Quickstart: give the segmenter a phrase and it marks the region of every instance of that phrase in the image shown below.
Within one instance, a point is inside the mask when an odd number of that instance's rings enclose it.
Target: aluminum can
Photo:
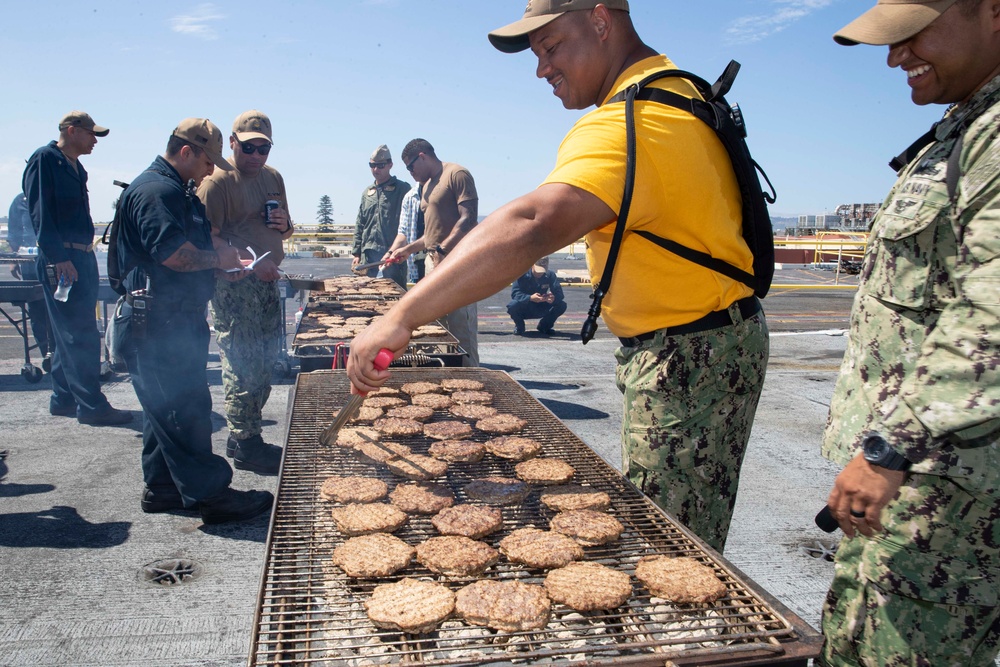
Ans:
[[[271,216],[271,212],[275,209],[280,208],[280,203],[276,200],[267,200],[264,205],[265,211],[265,220],[266,224],[270,224],[272,221]]]

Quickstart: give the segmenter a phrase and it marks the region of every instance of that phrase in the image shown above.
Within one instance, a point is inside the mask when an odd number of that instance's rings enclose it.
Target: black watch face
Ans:
[[[865,458],[871,461],[875,461],[879,460],[885,455],[888,450],[888,444],[881,436],[868,436],[865,440],[863,444]]]

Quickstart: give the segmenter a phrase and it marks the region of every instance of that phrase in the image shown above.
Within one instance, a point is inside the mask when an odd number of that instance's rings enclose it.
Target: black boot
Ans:
[[[222,492],[208,499],[202,501],[199,506],[202,519],[207,524],[215,524],[250,519],[269,510],[273,504],[274,498],[270,492],[253,490],[243,491],[227,488]]]
[[[282,456],[282,448],[275,445],[264,442],[260,434],[247,439],[235,441],[235,446],[233,452],[234,468],[241,470],[247,470],[265,475],[277,475],[279,470]],[[227,454],[229,448],[227,442]]]

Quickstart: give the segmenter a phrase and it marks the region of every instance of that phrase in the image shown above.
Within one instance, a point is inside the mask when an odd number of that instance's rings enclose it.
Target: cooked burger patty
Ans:
[[[362,458],[376,464],[384,464],[393,459],[403,456],[407,456],[411,454],[411,449],[407,446],[400,443],[390,442],[364,442],[356,448]]]
[[[337,433],[336,445],[341,447],[348,448],[357,448],[366,443],[378,442],[381,437],[380,433],[375,429],[368,427],[342,427]]]
[[[520,462],[515,465],[515,472],[517,477],[528,483],[543,484],[561,484],[570,480],[576,472],[571,465],[560,459],[550,458],[535,458]]]
[[[542,628],[547,624],[550,616],[550,602],[542,586],[527,584],[515,580],[510,581],[480,580],[460,589],[456,595],[456,613],[469,623],[488,627],[505,632],[512,632]]]
[[[631,594],[632,587],[629,575],[594,562],[573,562],[562,568],[551,570],[546,576],[544,583],[545,589],[551,599],[579,611],[588,611],[614,609],[624,604]]]
[[[464,487],[465,492],[470,498],[494,505],[510,505],[522,502],[532,490],[528,485],[516,479],[499,476],[489,476],[474,480]]]
[[[451,398],[457,403],[471,403],[487,405],[491,403],[493,399],[492,394],[484,391],[456,391],[451,394]]]
[[[324,481],[320,489],[320,497],[324,500],[332,500],[343,503],[367,503],[376,501],[385,497],[388,491],[387,485],[380,480],[368,477],[351,477],[331,476]]]
[[[478,576],[499,560],[499,553],[487,544],[462,536],[442,536],[429,539],[416,547],[416,559],[423,565],[435,573],[453,576]]]
[[[421,482],[399,484],[390,495],[391,503],[405,512],[413,514],[434,514],[453,505],[455,499],[453,494],[447,487],[437,484]]]
[[[471,426],[463,422],[455,421],[443,421],[423,425],[423,434],[431,438],[442,440],[461,439],[471,434],[472,430]]]
[[[398,582],[379,585],[374,590],[370,599],[365,602],[365,607],[369,617],[376,627],[418,634],[432,631],[454,612],[455,597],[449,588],[441,584],[405,578]]]
[[[448,467],[447,463],[431,457],[418,454],[408,454],[408,455],[388,460],[386,464],[392,472],[409,479],[423,481],[442,476],[447,472]]]
[[[361,405],[369,407],[388,408],[401,406],[407,404],[407,401],[403,398],[396,396],[378,396],[368,395]]]
[[[500,551],[512,562],[522,563],[532,568],[549,569],[564,567],[573,561],[582,559],[584,555],[582,547],[569,537],[558,533],[529,527],[516,530],[499,542]]]
[[[331,514],[339,529],[344,534],[350,536],[363,535],[380,532],[393,532],[403,526],[408,521],[408,515],[389,504],[383,503],[367,503],[363,504],[350,504],[344,507],[332,509]]]
[[[726,594],[727,589],[724,583],[718,579],[713,570],[692,558],[684,557],[673,558],[662,555],[652,555],[641,558],[636,565],[635,572],[636,578],[643,583],[653,596],[677,603],[706,603],[713,602]]]
[[[610,507],[610,496],[605,492],[588,487],[577,485],[565,485],[545,489],[540,496],[541,502],[551,509],[557,511],[565,511],[582,509],[605,510]]]
[[[390,408],[385,414],[386,417],[413,420],[419,422],[427,422],[434,414],[434,409],[425,406],[411,405]]]
[[[467,504],[462,504],[446,508],[437,513],[431,520],[435,528],[444,535],[458,535],[476,539],[483,537],[494,532],[502,526],[502,513],[498,508]]]
[[[475,421],[491,417],[497,414],[497,409],[489,406],[471,403],[456,403],[449,408],[449,412],[458,417]]]
[[[411,401],[412,405],[419,405],[433,408],[434,409],[445,409],[452,405],[454,402],[450,397],[442,394],[418,394],[412,396]]]
[[[349,420],[349,423],[357,423],[370,422],[383,416],[384,412],[382,408],[374,407],[369,407],[362,405],[357,414]]]
[[[343,570],[350,578],[377,578],[389,576],[409,565],[415,552],[415,548],[396,537],[385,533],[376,533],[351,538],[333,550],[332,562]]]
[[[383,386],[373,391],[368,393],[367,398],[382,396],[388,396],[397,397],[401,395],[401,392],[399,388],[386,385]]]
[[[620,536],[624,529],[623,525],[615,518],[605,513],[593,510],[572,510],[557,514],[550,522],[550,529],[571,537],[584,546],[593,546],[605,544],[617,540]]]
[[[450,392],[461,391],[479,391],[483,389],[485,385],[481,382],[476,380],[456,378],[449,378],[441,380],[441,385],[445,390]]]
[[[442,393],[444,390],[440,384],[432,382],[421,381],[421,382],[404,383],[401,388],[403,392],[412,396],[414,395],[432,393]]]
[[[417,435],[423,431],[424,425],[417,421],[410,419],[404,419],[392,417],[383,417],[373,422],[373,428],[390,437],[409,436]]]
[[[485,446],[477,442],[466,440],[445,440],[435,442],[430,445],[428,453],[435,458],[452,462],[477,462],[482,460],[485,454]]]
[[[542,446],[539,442],[530,438],[514,436],[502,436],[489,440],[485,443],[488,451],[499,457],[519,461],[533,458],[541,452]]]
[[[493,434],[511,434],[520,432],[527,425],[527,421],[511,414],[500,413],[477,421],[475,425],[476,429],[483,432]]]

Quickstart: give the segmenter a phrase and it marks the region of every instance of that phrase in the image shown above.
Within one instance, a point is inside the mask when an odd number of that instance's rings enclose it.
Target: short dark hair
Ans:
[[[982,0],[957,0],[956,3],[959,7],[960,10],[965,16],[970,17],[975,14],[982,2]]]
[[[420,138],[416,138],[406,144],[401,153],[401,158],[404,164],[410,162],[411,158],[416,157],[420,152],[431,156],[436,157],[433,146],[427,140]]]
[[[197,157],[203,153],[203,148],[197,146],[175,135],[171,135],[167,142],[166,155],[169,157],[174,157],[179,154],[180,150],[185,146],[189,146]]]

